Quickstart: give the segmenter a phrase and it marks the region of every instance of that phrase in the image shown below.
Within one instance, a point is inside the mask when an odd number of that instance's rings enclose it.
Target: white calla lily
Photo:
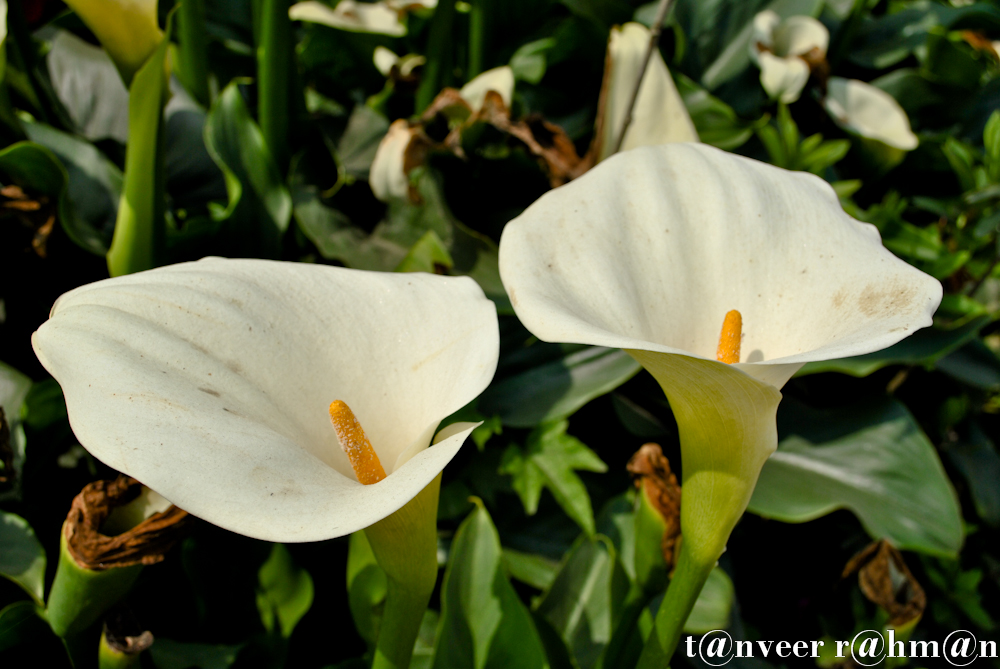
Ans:
[[[784,20],[773,10],[766,10],[757,14],[753,21],[753,37],[750,48],[751,59],[761,68],[760,82],[768,95],[787,104],[798,100],[810,74],[811,68],[810,60],[825,58],[829,43],[829,31],[817,20],[808,16],[792,16]]]
[[[133,476],[189,512],[222,527],[254,538],[284,542],[320,540],[352,533],[391,515],[428,486],[457,452],[473,426],[465,425],[428,449],[439,422],[477,396],[491,380],[499,354],[495,309],[473,280],[424,274],[385,274],[306,264],[245,260],[206,259],[94,283],[63,294],[32,340],[37,356],[64,389],[71,426],[82,444],[107,465]],[[346,402],[364,428],[388,476],[371,486],[359,483],[331,425],[327,407],[334,399]]]
[[[486,95],[490,91],[494,91],[499,94],[507,108],[511,106],[515,80],[512,68],[508,66],[501,66],[484,72],[475,77],[461,88],[459,92],[461,97],[470,107],[473,113],[478,112],[483,106]]]
[[[837,124],[848,132],[902,151],[910,151],[918,146],[919,140],[912,130],[906,113],[895,99],[883,90],[864,82],[831,76],[827,85],[827,94],[823,101],[826,110]]]
[[[620,150],[625,151],[634,147],[679,142],[698,142],[698,134],[662,57],[657,49],[649,62],[632,113],[632,118]],[[650,30],[639,23],[627,23],[620,27],[612,28],[609,38],[597,131],[600,143],[597,159],[602,160],[612,154],[623,124],[650,40]]]
[[[591,344],[625,349],[657,379],[667,396],[678,424],[682,452],[681,558],[664,606],[642,667],[665,666],[690,607],[747,504],[764,462],[777,447],[775,416],[784,383],[806,362],[864,354],[889,346],[930,323],[942,293],[941,284],[892,255],[882,245],[876,228],[848,217],[828,183],[810,174],[788,171],[699,144],[674,144],[637,149],[611,158],[578,179],[543,196],[504,229],[500,247],[500,273],[516,313],[530,331],[544,341]],[[742,313],[742,354],[730,365],[716,359],[723,319],[731,309]],[[740,326],[734,334],[739,351]]]
[[[94,34],[116,64],[126,83],[130,83],[133,76],[153,53],[163,38],[157,19],[157,0],[70,0],[66,2]]]
[[[289,10],[289,18],[293,20],[315,23],[350,32],[372,33],[400,37],[406,35],[407,29],[402,19],[405,12],[385,2],[359,2],[355,0],[340,0],[334,8],[316,0],[308,0],[292,5]]]

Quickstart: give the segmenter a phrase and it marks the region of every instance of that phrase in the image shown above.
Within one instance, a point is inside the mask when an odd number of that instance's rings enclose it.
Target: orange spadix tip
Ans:
[[[336,400],[330,404],[329,411],[331,422],[342,447],[347,454],[359,482],[365,485],[376,483],[387,477],[378,457],[355,415],[345,402]]]
[[[717,360],[728,364],[739,363],[740,355],[742,332],[742,316],[738,310],[731,310],[726,314],[719,340],[717,351]]]

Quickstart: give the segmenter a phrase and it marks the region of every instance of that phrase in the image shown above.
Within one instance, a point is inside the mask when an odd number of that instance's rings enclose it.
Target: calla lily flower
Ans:
[[[612,157],[575,181],[546,194],[505,227],[500,243],[500,274],[518,318],[541,340],[623,348],[656,378],[668,398],[679,428],[683,476],[680,562],[663,606],[676,634],[747,505],[763,464],[777,446],[775,418],[783,384],[806,362],[858,355],[882,349],[929,324],[943,292],[940,283],[893,256],[882,245],[876,228],[847,216],[830,185],[813,175],[784,170],[700,144],[672,144],[638,149]],[[673,652],[668,634],[658,638],[661,659]],[[675,581],[686,609],[671,599]]]
[[[313,265],[252,260],[206,259],[97,282],[64,294],[32,339],[35,354],[64,389],[71,426],[82,444],[101,461],[136,478],[188,512],[234,532],[269,541],[291,542],[327,539],[363,529],[393,514],[435,481],[475,425],[449,426],[428,449],[440,421],[475,398],[492,379],[498,357],[498,331],[494,306],[471,279],[423,274],[387,274]],[[365,486],[342,427],[357,422],[385,477]],[[351,410],[334,412],[335,399]]]
[[[847,132],[903,152],[915,149],[920,141],[912,131],[906,113],[895,99],[883,90],[864,82],[831,76],[827,84],[827,94],[823,101],[824,106],[834,121]]]
[[[597,161],[603,160],[613,153],[615,144],[620,134],[650,39],[650,30],[638,23],[628,23],[612,29],[609,39],[596,132],[599,143]],[[620,149],[622,151],[637,147],[675,142],[698,142],[698,134],[660,53],[655,50],[649,63],[632,114],[632,119]]]
[[[817,20],[808,16],[793,16],[783,20],[773,10],[766,10],[756,15],[753,22],[753,38],[750,48],[751,59],[761,68],[760,82],[770,98],[776,98],[787,104],[797,101],[808,79],[812,68],[825,61],[829,40],[829,31]]]
[[[430,7],[437,3],[397,1],[393,2],[360,2],[356,0],[340,0],[334,8],[316,0],[307,0],[295,4],[289,10],[289,17],[294,20],[316,23],[351,32],[371,33],[399,37],[407,35],[407,28],[403,19],[408,10]]]
[[[414,168],[422,164],[431,142],[424,133],[422,123],[412,124],[405,119],[397,119],[390,127],[386,135],[379,144],[369,172],[369,184],[376,198],[385,202],[413,197],[410,189],[409,174]],[[435,113],[439,110],[447,115],[457,110],[454,115],[464,120],[476,116],[482,109],[488,93],[493,92],[500,96],[505,108],[509,108],[512,101],[515,80],[512,69],[508,66],[502,66],[482,73],[470,81],[458,91],[446,88],[432,104],[428,114]],[[383,62],[388,64],[388,57],[381,55]]]
[[[117,66],[126,84],[130,83],[133,76],[151,56],[163,38],[157,19],[157,0],[68,0],[67,3],[95,35]]]

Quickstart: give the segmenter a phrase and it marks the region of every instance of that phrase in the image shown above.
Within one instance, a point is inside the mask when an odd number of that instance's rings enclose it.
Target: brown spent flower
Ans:
[[[154,636],[149,630],[141,630],[132,614],[121,606],[116,606],[105,618],[103,629],[104,641],[111,650],[123,655],[134,657],[151,647],[154,641]]]
[[[851,559],[844,568],[842,579],[857,571],[859,585],[864,595],[871,601],[888,612],[890,616],[889,625],[899,628],[919,620],[926,606],[926,597],[925,592],[909,570],[900,551],[883,539],[872,543]]]
[[[121,534],[110,536],[101,533],[100,528],[113,510],[134,500],[142,492],[142,483],[130,477],[120,475],[115,481],[97,481],[89,484],[75,497],[63,528],[68,552],[80,567],[96,571],[141,564],[150,565],[162,561],[167,551],[180,539],[189,518],[188,513],[173,505],[163,512],[156,513]]]
[[[664,520],[665,529],[661,545],[665,562],[673,568],[675,564],[681,538],[680,525],[681,487],[675,475],[671,472],[668,459],[663,455],[661,447],[654,443],[646,443],[632,457],[628,463],[627,468],[637,489],[643,491]]]

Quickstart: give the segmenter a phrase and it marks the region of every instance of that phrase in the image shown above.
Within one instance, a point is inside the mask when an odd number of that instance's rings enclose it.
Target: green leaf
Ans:
[[[536,608],[536,612],[547,620],[569,649],[579,669],[589,669],[595,666],[611,637],[614,611],[614,581],[616,561],[615,552],[608,538],[597,535],[591,538],[581,537],[566,556],[554,582]]]
[[[935,327],[921,329],[907,338],[888,348],[876,352],[855,357],[806,363],[796,376],[802,376],[823,372],[838,372],[857,377],[864,377],[884,367],[897,364],[910,365],[928,365],[934,363],[966,343],[975,339],[980,329],[993,320],[988,316],[979,316],[956,328],[946,329]]]
[[[290,554],[283,544],[274,544],[269,558],[261,567],[258,574],[257,606],[265,629],[270,632],[278,631],[285,638],[290,637],[295,626],[311,607],[313,601],[314,591],[312,578],[307,571],[295,565]]]
[[[163,64],[168,50],[173,13],[170,14],[165,35],[158,47],[134,76],[130,85],[129,104],[129,140],[127,145],[122,195],[112,241],[107,253],[108,268],[113,277],[153,268],[161,263],[165,248],[166,231],[165,218],[165,184],[162,110],[169,92]]]
[[[487,415],[499,415],[503,424],[515,427],[533,427],[544,422],[559,420],[571,415],[591,400],[615,389],[636,374],[642,367],[623,350],[592,346],[577,350],[572,350],[560,358],[518,373],[491,385],[480,398],[478,405],[480,411]]]
[[[454,262],[440,238],[433,230],[429,230],[413,245],[405,257],[394,270],[398,272],[420,272],[444,274],[453,267]]]
[[[377,640],[378,630],[388,586],[387,578],[384,572],[378,565],[367,538],[364,532],[356,532],[350,535],[347,565],[347,579],[348,601],[352,617],[359,634],[371,648]]]
[[[734,586],[731,580],[724,570],[716,566],[710,574],[684,626],[684,632],[697,635],[706,633],[713,630],[720,630],[728,628],[730,621],[730,616],[735,596]]]
[[[1000,110],[992,112],[985,126],[983,136],[985,152],[985,162],[992,181],[1000,181]]]
[[[721,100],[713,96],[691,79],[679,73],[674,73],[676,84],[701,141],[725,150],[733,150],[741,146],[753,135],[755,125],[740,119],[732,108]]]
[[[45,551],[29,524],[22,518],[14,514],[0,511],[0,575],[9,579],[24,589],[38,604],[42,605],[44,598],[44,584],[46,561]]]
[[[67,419],[67,411],[61,387],[54,379],[47,379],[32,385],[25,399],[25,421],[32,429],[41,430],[59,421]]]
[[[850,509],[872,537],[890,539],[898,548],[951,557],[957,554],[963,542],[962,520],[956,496],[934,448],[906,408],[898,402],[892,401],[875,407],[853,407],[827,412],[802,410],[801,425],[811,426],[781,441],[776,453],[765,463],[748,509],[759,515],[793,523],[809,521],[841,508]],[[826,434],[811,434],[817,425],[826,430],[835,425],[840,434],[833,438]]]
[[[201,669],[228,669],[236,660],[242,645],[219,645],[192,643],[185,643],[157,637],[149,652],[157,669],[190,669],[194,667]]]
[[[337,146],[337,155],[346,173],[358,179],[367,179],[371,165],[378,147],[389,128],[389,119],[367,105],[359,104],[353,108],[346,127]]]
[[[559,568],[559,563],[543,556],[504,548],[503,553],[504,565],[512,578],[542,591],[547,590],[555,579]]]
[[[516,78],[534,84],[538,84],[544,76],[547,67],[546,56],[547,52],[555,47],[558,42],[553,38],[543,38],[523,45],[516,50],[510,59],[509,64]]]
[[[19,601],[11,604],[0,610],[0,653],[22,644],[37,643],[42,639],[50,643],[55,641],[48,626],[43,619],[41,610],[35,602],[27,601]]]
[[[90,143],[42,123],[22,121],[22,126],[29,139],[48,148],[60,159],[66,171],[67,183],[65,195],[69,203],[66,216],[61,216],[61,223],[69,236],[79,247],[98,255],[105,255],[110,245],[123,187],[123,174],[119,168]]]
[[[951,462],[967,481],[970,493],[977,513],[981,519],[989,525],[995,527],[1000,526],[1000,458],[993,443],[977,422],[973,422],[967,439],[947,448],[945,452]]]
[[[232,246],[231,254],[255,257],[279,258],[281,253],[281,238],[289,223],[292,212],[292,198],[265,143],[260,129],[251,117],[239,89],[239,82],[235,81],[227,86],[216,100],[209,112],[205,127],[205,145],[213,159],[224,173],[229,199],[227,208],[217,215],[217,219],[227,221],[226,238]]]
[[[32,382],[30,378],[7,364],[0,362],[0,408],[4,409],[8,422],[20,421],[21,409],[32,387]]]
[[[989,391],[995,391],[1000,389],[1000,358],[980,339],[973,339],[955,351],[937,361],[935,365],[937,369],[970,386]]]
[[[582,481],[574,472],[580,470],[603,472],[607,470],[607,466],[598,456],[579,440],[567,434],[568,420],[562,420],[541,425],[529,434],[526,447],[522,449],[514,443],[505,452],[499,472],[513,476],[513,488],[520,496],[526,512],[530,515],[536,514],[542,487],[548,488],[565,512],[590,536],[596,531],[589,495]]]
[[[498,534],[489,515],[480,502],[459,528],[455,535],[441,591],[442,614],[433,666],[439,669],[466,667],[477,669],[539,669],[548,666],[541,640],[530,614],[513,589],[504,570],[502,552]]]

